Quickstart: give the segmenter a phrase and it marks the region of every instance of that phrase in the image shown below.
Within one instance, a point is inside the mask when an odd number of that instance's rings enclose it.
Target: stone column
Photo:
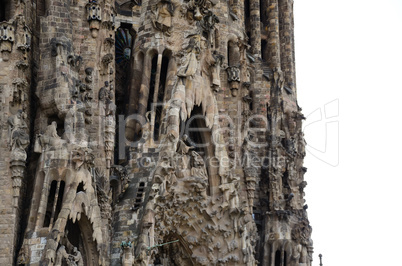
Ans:
[[[115,135],[116,125],[114,113],[106,116],[105,121],[105,147],[106,163],[106,167],[109,169],[111,166],[111,162],[113,157],[114,149]]]
[[[280,54],[280,50],[279,27],[279,17],[278,4],[278,0],[272,0],[268,8],[269,10],[268,21],[269,19],[268,32],[268,39],[269,61],[269,65],[271,69],[280,68],[280,60],[281,62]]]
[[[261,30],[260,15],[261,17],[260,10],[260,0],[250,0],[250,16],[251,32],[250,36],[251,40],[251,46],[252,52],[255,57],[260,58],[261,56]]]
[[[279,11],[280,29],[279,33],[280,37],[280,44],[281,50],[280,54],[281,62],[281,68],[284,73],[286,85],[294,89],[295,83],[295,64],[293,46],[293,0],[280,0]]]
[[[11,156],[10,169],[11,167],[11,173],[13,192],[13,207],[18,210],[18,204],[20,196],[20,189],[22,185],[22,180],[24,176],[25,170],[25,163],[27,155],[26,154],[24,150],[18,149],[16,149],[12,151]]]
[[[249,203],[250,213],[253,213],[254,200],[256,185],[257,177],[257,173],[256,168],[246,168],[245,171],[246,187],[248,199]]]

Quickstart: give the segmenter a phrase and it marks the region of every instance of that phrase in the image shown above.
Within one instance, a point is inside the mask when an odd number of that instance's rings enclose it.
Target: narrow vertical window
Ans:
[[[6,7],[5,2],[4,0],[0,0],[0,22],[7,20],[6,19],[6,15],[5,17],[6,11]]]
[[[132,29],[132,25],[123,23],[121,27],[117,29],[115,36],[115,50],[116,72],[116,102],[117,114],[123,114],[127,113],[126,106],[128,103],[128,94],[127,89],[130,84],[130,78],[132,66],[132,58],[131,54],[134,41],[135,37],[135,33]]]
[[[157,98],[157,103],[155,117],[154,138],[155,141],[159,139],[161,123],[163,107],[164,100],[165,94],[166,83],[169,61],[169,57],[167,56],[163,56],[161,69],[160,80]]]
[[[157,67],[157,62],[158,56],[159,55],[155,54],[152,59],[151,75],[149,87],[148,101],[147,104],[147,111],[152,111],[153,101],[155,90],[156,77]]]
[[[13,17],[14,9],[13,11],[14,7],[13,2],[9,0],[0,0],[0,22],[6,21],[12,18]]]
[[[48,195],[46,211],[43,227],[49,227],[52,216],[52,212],[54,204],[55,197],[57,186],[57,181],[53,180],[51,184],[49,193]]]
[[[261,41],[261,55],[264,62],[267,62],[268,61],[267,46],[267,40],[263,39]]]
[[[283,266],[287,266],[287,255],[286,250],[284,253]]]
[[[278,249],[275,254],[275,266],[281,266],[281,253]]]
[[[245,0],[244,3],[244,18],[246,33],[248,37],[248,44],[251,45],[251,19],[250,4],[250,0]]]
[[[61,181],[60,184],[58,196],[57,201],[54,219],[56,221],[61,210],[63,199],[64,192],[65,186],[65,182],[63,181]]]

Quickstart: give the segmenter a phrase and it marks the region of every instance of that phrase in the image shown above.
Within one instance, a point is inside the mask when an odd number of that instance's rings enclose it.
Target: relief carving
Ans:
[[[21,157],[21,158],[25,157],[26,159],[25,149],[26,149],[30,142],[29,137],[28,131],[28,127],[25,121],[24,121],[26,118],[26,114],[21,110],[17,110],[17,114],[13,115],[8,118],[9,132],[10,139],[9,144],[10,150],[15,152],[24,153],[25,155]]]
[[[11,157],[10,166],[12,182],[13,192],[13,203],[14,207],[18,207],[18,202],[20,194],[20,189],[22,185],[22,180],[24,177],[25,169],[25,165],[27,157],[26,149],[30,142],[28,131],[28,127],[25,121],[26,117],[25,113],[21,110],[18,110],[16,114],[11,116],[8,118],[9,134],[9,145],[11,152]]]
[[[228,79],[229,84],[230,82],[232,94],[233,97],[237,96],[240,82],[240,68],[237,66],[229,66],[227,69]]]
[[[192,35],[194,36],[190,36],[189,43],[186,48],[185,46],[183,57],[182,56],[181,65],[177,71],[177,76],[184,79],[188,78],[192,78],[195,74],[198,68],[198,63],[199,55],[201,50],[200,45],[200,40],[198,35]]]
[[[174,11],[174,7],[173,3],[169,0],[161,0],[156,4],[152,6],[152,12],[153,14],[152,23],[155,28],[156,29],[164,33],[168,36],[170,36],[171,32],[172,23],[172,19]]]
[[[91,33],[92,37],[95,38],[98,36],[98,31],[99,31],[102,18],[101,14],[102,12],[100,5],[95,1],[92,1],[86,5],[87,13],[87,20],[88,20]]]
[[[0,23],[0,51],[2,55],[4,61],[8,61],[9,59],[9,55],[12,51],[12,47],[15,40],[15,29],[11,22],[4,21]]]
[[[17,19],[17,28],[16,32],[17,40],[17,48],[23,51],[29,50],[31,45],[31,41],[32,35],[31,31],[27,25],[25,24],[25,20],[23,16],[18,14]]]

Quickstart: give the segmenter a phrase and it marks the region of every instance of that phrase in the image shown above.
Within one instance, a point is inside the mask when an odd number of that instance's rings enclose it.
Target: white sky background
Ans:
[[[371,266],[402,265],[400,257],[402,250],[402,207],[402,155],[402,86],[400,80],[402,76],[402,0],[295,0],[294,6],[295,20],[296,65],[298,101],[307,119],[304,123],[308,151],[304,164],[308,169],[305,177],[308,183],[305,190],[310,222],[313,227],[313,237],[315,249],[313,266],[319,266],[318,254],[323,253],[323,266]],[[337,99],[339,100],[339,116],[326,119],[324,105],[328,104],[327,116],[336,115]],[[339,165],[337,161],[338,155],[337,130],[339,125]],[[312,124],[319,116],[322,107],[322,119]],[[312,149],[325,150],[325,143],[328,149],[323,153]]]

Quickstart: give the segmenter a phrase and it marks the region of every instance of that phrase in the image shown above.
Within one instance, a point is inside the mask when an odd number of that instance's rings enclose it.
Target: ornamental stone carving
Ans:
[[[9,59],[9,55],[12,51],[12,48],[15,41],[15,29],[12,23],[11,22],[3,21],[4,22],[0,22],[0,51],[2,55],[2,57],[4,61],[8,61]]]
[[[172,25],[172,19],[174,11],[174,7],[173,3],[169,0],[161,0],[156,4],[152,6],[153,17],[152,21],[154,28],[164,33],[169,37],[171,33],[170,33]]]
[[[87,13],[87,21],[89,22],[89,26],[91,33],[92,37],[95,38],[98,36],[98,31],[99,33],[100,26],[102,19],[102,11],[100,6],[96,1],[92,1],[86,5]]]
[[[237,96],[239,88],[240,80],[240,68],[237,66],[230,66],[227,68],[228,82],[230,83],[232,94],[233,97]]]
[[[9,205],[0,210],[9,234],[0,234],[1,264],[52,265],[245,265],[249,266],[277,264],[276,254],[280,254],[279,264],[311,266],[313,251],[311,233],[304,196],[306,183],[303,161],[306,152],[302,128],[303,115],[297,104],[294,65],[292,4],[269,5],[267,14],[260,14],[255,1],[177,0],[119,0],[61,1],[3,0],[0,27],[0,122],[1,127],[0,188],[3,202]]]

